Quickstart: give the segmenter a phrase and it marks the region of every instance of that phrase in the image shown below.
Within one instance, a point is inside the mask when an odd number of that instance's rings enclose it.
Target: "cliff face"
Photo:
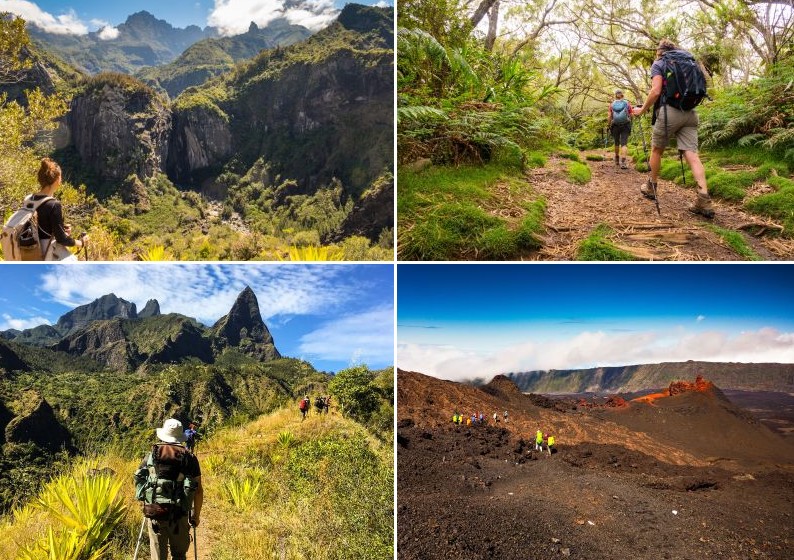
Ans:
[[[393,210],[394,192],[394,179],[390,176],[382,180],[376,182],[356,203],[337,230],[325,237],[324,242],[330,243],[340,242],[349,236],[360,236],[368,238],[371,242],[377,242],[382,231],[393,226],[394,220]]]
[[[83,161],[89,163],[96,173],[106,180],[122,180],[134,173],[143,179],[165,170],[171,126],[171,114],[169,109],[154,91],[138,86],[128,78],[118,83],[111,76],[98,78],[72,100],[71,108],[66,118],[66,124],[73,144]]]
[[[172,180],[181,183],[195,182],[212,169],[226,163],[232,156],[249,167],[260,158],[272,164],[274,172],[297,180],[307,194],[336,176],[356,199],[385,169],[390,169],[393,156],[393,51],[391,32],[392,10],[348,6],[341,13],[338,21],[305,41],[287,48],[265,51],[245,66],[211,83],[213,88],[189,90],[177,99],[174,120],[174,130],[168,169]],[[220,115],[228,116],[228,125],[224,124]]]
[[[794,364],[734,363],[720,363],[689,361],[674,363],[646,364],[573,370],[557,370],[511,373],[507,376],[516,383],[523,392],[548,393],[629,392],[666,387],[672,382],[682,379],[691,379],[701,375],[705,376],[724,389],[794,392]]]
[[[134,351],[126,339],[120,318],[114,320],[94,322],[90,327],[76,332],[62,339],[53,349],[63,351],[70,354],[88,357],[116,371],[128,371],[138,361]]]
[[[226,116],[213,108],[199,105],[187,108],[176,109],[173,116],[173,131],[170,138],[169,153],[167,168],[169,177],[176,182],[192,182],[197,175],[212,169],[224,162],[233,155],[232,131]]]
[[[103,296],[88,304],[80,306],[60,317],[57,323],[56,328],[64,333],[80,328],[93,321],[110,319],[115,318],[134,318],[137,316],[136,305],[123,299],[118,297],[111,293]]]

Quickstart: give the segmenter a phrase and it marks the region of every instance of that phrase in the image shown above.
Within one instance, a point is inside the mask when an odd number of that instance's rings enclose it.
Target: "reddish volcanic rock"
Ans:
[[[706,392],[714,389],[714,384],[703,379],[702,376],[698,375],[694,383],[692,383],[685,381],[677,381],[671,383],[668,390],[670,396],[671,396],[687,392]]]

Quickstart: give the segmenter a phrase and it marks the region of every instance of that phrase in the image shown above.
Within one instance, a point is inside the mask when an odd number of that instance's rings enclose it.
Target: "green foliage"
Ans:
[[[261,481],[256,476],[248,476],[241,480],[232,478],[224,481],[223,488],[225,498],[237,509],[243,511],[251,509],[257,502],[260,498]]]
[[[36,89],[26,91],[26,106],[21,105],[15,101],[7,102],[5,94],[0,94],[0,186],[0,210],[5,221],[6,214],[20,207],[22,199],[28,194],[40,190],[35,178],[40,162],[40,154],[47,146],[48,137],[47,132],[57,128],[57,119],[65,113],[67,106],[65,99],[56,95],[49,96]],[[68,205],[63,212],[68,213]]]
[[[776,189],[776,192],[762,195],[751,199],[745,203],[745,207],[752,212],[780,220],[783,224],[784,228],[784,235],[790,237],[794,237],[794,181],[783,177],[769,177],[768,182],[772,187]]]
[[[741,233],[723,228],[714,224],[706,224],[707,228],[716,233],[739,255],[746,260],[753,261],[758,261],[763,260],[747,243]]]
[[[757,174],[753,172],[729,172],[720,172],[708,177],[708,189],[711,195],[715,197],[733,201],[740,201],[745,197],[747,189],[756,181]]]
[[[287,460],[286,469],[294,499],[304,499],[316,504],[327,504],[323,519],[326,529],[333,527],[335,542],[345,542],[344,549],[338,548],[329,558],[373,558],[384,559],[393,557],[393,469],[373,453],[367,440],[359,434],[344,437],[333,435],[309,440],[297,447]]]
[[[794,57],[780,61],[768,70],[765,75],[750,82],[726,88],[718,93],[712,103],[706,104],[701,112],[701,124],[700,129],[704,146],[759,146],[779,157],[784,157],[789,164],[794,164],[794,98],[789,91],[794,77]]]
[[[597,154],[587,154],[585,158],[586,158],[587,161],[604,161],[604,156]]]
[[[608,239],[612,231],[607,225],[601,224],[594,229],[589,236],[580,243],[577,249],[576,256],[576,260],[583,261],[626,261],[637,260],[633,255],[617,248]]]
[[[31,548],[23,548],[20,558],[24,560],[100,560],[109,546],[109,540],[123,520],[126,508],[120,493],[122,482],[105,475],[77,479],[69,474],[50,481],[36,502],[36,506],[49,512],[62,529],[56,533],[50,527],[45,538]]]
[[[567,173],[570,180],[575,183],[580,184],[585,184],[589,182],[591,178],[591,170],[587,164],[576,161],[571,161],[567,167]]]
[[[343,415],[356,420],[362,423],[366,423],[379,404],[377,389],[374,385],[375,374],[363,365],[339,371],[329,382],[328,389],[333,396],[338,400]]]
[[[537,151],[532,151],[527,154],[525,160],[525,165],[529,168],[540,168],[545,167],[547,161],[547,157],[543,152]]]
[[[509,168],[494,165],[484,166],[467,166],[458,168],[434,167],[421,173],[415,173],[405,170],[400,171],[398,202],[398,221],[402,227],[399,246],[400,257],[409,260],[446,260],[464,258],[480,258],[484,259],[513,257],[523,250],[530,250],[538,246],[536,234],[542,230],[545,202],[541,200],[520,203],[526,214],[518,224],[511,224],[483,209],[483,205],[498,204],[490,189],[507,187],[518,196],[525,199],[530,195],[525,178]]]

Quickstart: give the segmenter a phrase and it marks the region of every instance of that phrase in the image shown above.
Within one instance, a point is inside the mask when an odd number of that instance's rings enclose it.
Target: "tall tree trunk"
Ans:
[[[497,31],[500,0],[496,0],[489,13],[489,26],[485,41],[485,49],[490,52],[492,51],[495,42]]]

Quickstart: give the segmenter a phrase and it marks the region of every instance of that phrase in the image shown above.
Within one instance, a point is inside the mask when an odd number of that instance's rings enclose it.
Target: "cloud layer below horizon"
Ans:
[[[694,360],[718,362],[794,363],[794,332],[781,332],[771,326],[734,334],[719,330],[711,330],[695,332],[681,328],[668,332],[647,331],[626,333],[609,333],[602,331],[585,331],[573,336],[540,343],[529,340],[492,351],[464,349],[452,344],[439,344],[401,343],[397,349],[397,364],[401,369],[419,372],[445,379],[457,380],[481,377],[489,379],[496,374],[532,370],[569,369]]]

